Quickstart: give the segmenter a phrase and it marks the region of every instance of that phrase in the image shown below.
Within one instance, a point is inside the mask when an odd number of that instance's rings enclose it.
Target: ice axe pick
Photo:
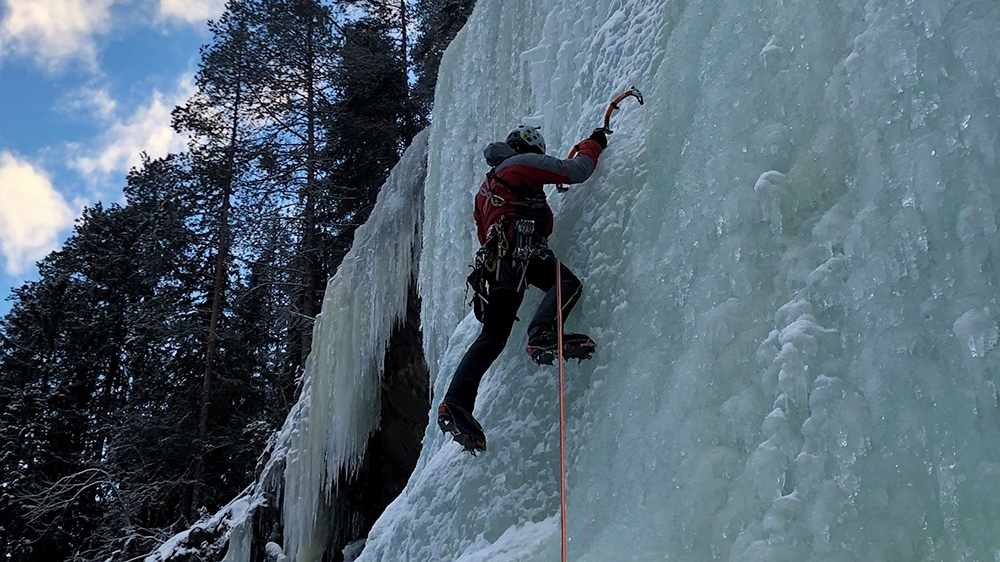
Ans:
[[[606,134],[612,134],[613,132],[610,128],[610,119],[614,111],[620,108],[619,103],[630,97],[635,97],[640,105],[644,105],[644,100],[641,92],[635,86],[631,86],[629,89],[616,96],[609,104],[605,112],[602,128]],[[578,145],[574,145],[569,153],[568,158],[572,158],[579,152]],[[568,191],[568,188],[561,184],[557,184],[557,191],[562,192]]]

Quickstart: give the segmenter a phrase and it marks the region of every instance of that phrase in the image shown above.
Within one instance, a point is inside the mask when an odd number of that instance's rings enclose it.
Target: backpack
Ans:
[[[480,234],[486,234],[494,224],[505,222],[506,219],[524,219],[534,221],[539,232],[544,232],[551,220],[550,213],[544,193],[538,193],[524,187],[512,185],[496,175],[495,168],[491,168],[486,175],[486,180],[476,196],[476,209],[474,215]],[[514,232],[505,232],[509,238],[514,238]]]

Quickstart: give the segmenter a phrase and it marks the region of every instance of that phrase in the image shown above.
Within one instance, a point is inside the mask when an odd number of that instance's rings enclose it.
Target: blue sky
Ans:
[[[60,246],[83,208],[98,201],[109,203],[121,201],[126,172],[138,163],[142,150],[155,157],[182,150],[185,142],[170,129],[170,111],[191,94],[199,47],[210,39],[206,20],[220,16],[225,0],[0,0],[0,297],[0,316],[8,311],[10,290],[35,277],[35,261]]]

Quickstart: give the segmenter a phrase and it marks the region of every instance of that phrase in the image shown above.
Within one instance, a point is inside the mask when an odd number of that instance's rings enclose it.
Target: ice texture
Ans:
[[[627,100],[613,118],[611,140],[594,177],[565,194],[548,193],[557,218],[550,246],[584,282],[584,296],[566,329],[591,334],[599,346],[594,360],[567,366],[568,528],[570,558],[582,562],[670,560],[787,561],[975,561],[1000,559],[1000,411],[998,407],[997,294],[1000,104],[1000,6],[994,0],[841,0],[828,2],[628,0],[482,0],[442,60],[430,137],[419,280],[426,354],[438,398],[479,327],[463,303],[463,282],[477,245],[471,218],[473,196],[486,170],[481,149],[522,121],[541,126],[551,154],[564,154],[599,123],[608,100],[634,83],[646,96],[643,108]],[[527,360],[523,320],[482,385],[476,412],[488,435],[489,450],[474,460],[429,424],[420,461],[406,489],[375,524],[358,561],[547,561],[559,558],[558,398],[555,370]],[[540,297],[534,290],[520,312],[525,319]]]
[[[971,561],[1000,560],[1000,428],[997,203],[1000,199],[1000,5],[994,0],[834,0],[827,2],[664,0],[482,0],[442,59],[431,132],[418,137],[381,192],[378,205],[327,292],[300,398],[274,442],[260,482],[207,522],[233,528],[227,560],[246,560],[247,515],[284,478],[284,546],[271,552],[297,562],[320,562],[332,524],[327,504],[338,472],[356,469],[377,419],[380,363],[389,332],[404,310],[407,283],[418,272],[425,354],[438,398],[480,327],[463,302],[464,282],[477,245],[471,215],[473,196],[486,170],[481,149],[520,122],[541,126],[551,154],[564,154],[597,125],[611,97],[633,84],[645,92],[646,106],[625,101],[595,176],[566,194],[548,193],[557,218],[550,246],[584,282],[584,296],[566,328],[592,335],[599,346],[594,360],[566,366],[569,558],[582,562],[671,560],[748,562]],[[406,489],[386,510],[365,541],[351,544],[344,554],[358,562],[526,562],[555,560],[559,555],[558,395],[555,369],[528,361],[523,321],[482,383],[475,413],[488,433],[489,450],[474,459],[437,431],[432,407],[420,459]],[[187,531],[156,553],[183,553]],[[522,318],[540,301],[534,290],[522,305]]]
[[[265,551],[265,558],[266,562],[290,562],[280,546],[273,542],[268,542],[265,546],[264,553]]]

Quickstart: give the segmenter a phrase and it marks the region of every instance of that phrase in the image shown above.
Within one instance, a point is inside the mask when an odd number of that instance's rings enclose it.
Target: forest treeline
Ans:
[[[381,184],[415,134],[430,122],[436,75],[442,52],[470,14],[475,0],[229,0],[221,17],[209,23],[212,39],[202,48],[194,96],[173,111],[172,127],[190,139],[186,152],[145,160],[124,179],[125,204],[96,204],[84,210],[64,246],[38,263],[38,279],[13,290],[11,311],[0,321],[0,534],[5,562],[137,560],[166,538],[220,507],[253,481],[261,453],[295,401],[324,287],[353,243],[354,230],[368,218]]]

